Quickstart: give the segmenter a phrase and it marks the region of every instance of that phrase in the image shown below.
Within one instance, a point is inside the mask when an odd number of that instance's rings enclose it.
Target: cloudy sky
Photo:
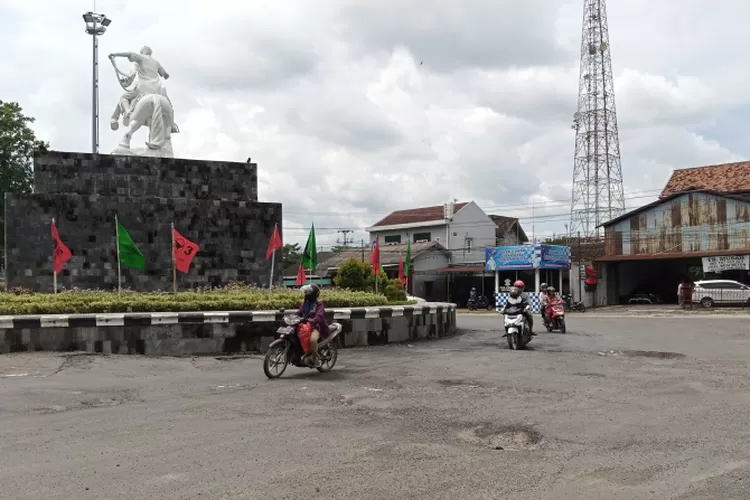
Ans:
[[[520,216],[530,236],[532,223],[537,237],[561,233],[569,218],[574,134],[570,126],[576,105],[583,0],[278,0],[274,2],[227,0],[98,0],[96,9],[114,20],[101,42],[102,152],[112,151],[120,135],[109,130],[107,121],[120,90],[106,56],[109,52],[136,51],[146,43],[171,75],[168,86],[181,132],[172,139],[177,157],[243,161],[250,157],[259,165],[260,199],[284,203],[285,242],[304,241],[314,220],[320,245],[335,244],[338,229],[352,229],[356,242],[367,236],[363,229],[394,209],[440,204],[451,199],[474,200],[489,213]],[[629,208],[653,200],[673,169],[743,159],[749,154],[747,142],[750,72],[746,67],[748,2],[693,0],[610,0],[608,10],[626,202]],[[83,31],[82,13],[95,7],[91,0],[0,0],[0,99],[18,101],[36,121],[36,132],[58,150],[89,151],[91,39]]]

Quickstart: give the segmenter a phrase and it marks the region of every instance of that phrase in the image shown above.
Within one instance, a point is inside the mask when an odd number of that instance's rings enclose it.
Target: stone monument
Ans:
[[[21,287],[43,292],[53,292],[52,246],[50,223],[54,217],[61,240],[73,253],[57,280],[59,288],[117,289],[117,261],[115,217],[122,223],[145,258],[145,269],[122,268],[122,287],[141,291],[169,291],[171,287],[172,253],[172,223],[183,236],[201,246],[187,274],[178,273],[178,288],[183,289],[220,286],[232,281],[261,285],[268,284],[272,264],[265,259],[265,252],[276,224],[282,226],[282,204],[258,202],[257,164],[249,163],[206,161],[174,158],[170,134],[180,131],[174,122],[174,110],[161,79],[170,77],[147,46],[138,53],[123,52],[109,55],[124,92],[111,118],[111,128],[118,131],[121,121],[127,131],[112,155],[50,151],[34,161],[34,193],[23,195],[7,193],[5,197],[5,228],[6,288]],[[133,133],[145,125],[150,131],[145,148],[131,148]],[[114,60],[121,57],[133,62],[136,68],[132,74],[121,73]]]
[[[164,81],[170,77],[159,61],[155,59],[151,48],[145,45],[139,53],[123,52],[110,54],[109,58],[118,77],[118,81],[124,92],[121,97],[110,120],[111,130],[118,130],[120,119],[127,131],[112,154],[173,157],[171,134],[180,132],[174,121],[174,109],[167,93]],[[144,126],[149,129],[149,136],[145,148],[131,148],[132,135]],[[115,62],[118,57],[128,59],[134,66],[134,70],[128,74],[121,71]]]

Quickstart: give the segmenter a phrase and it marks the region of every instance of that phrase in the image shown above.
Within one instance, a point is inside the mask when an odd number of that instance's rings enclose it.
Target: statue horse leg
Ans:
[[[129,149],[133,135],[145,124],[146,120],[144,116],[146,110],[149,114],[151,111],[147,105],[152,101],[144,99],[140,99],[133,110],[130,116],[130,121],[128,130],[121,140],[118,146]]]

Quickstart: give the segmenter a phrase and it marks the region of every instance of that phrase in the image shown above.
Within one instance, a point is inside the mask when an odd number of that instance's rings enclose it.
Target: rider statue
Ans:
[[[126,58],[135,65],[135,69],[130,75],[124,75],[119,78],[122,86],[125,90],[112,116],[110,123],[112,130],[117,130],[119,126],[119,119],[121,114],[125,128],[129,126],[132,112],[140,99],[145,95],[154,94],[160,94],[167,98],[171,104],[165,88],[160,78],[168,79],[169,75],[163,67],[152,55],[151,47],[144,46],[139,53],[129,52],[112,53],[108,57],[114,62],[115,57],[122,57]],[[173,120],[171,129],[171,133],[178,133],[179,129]],[[135,80],[135,86],[128,90]]]

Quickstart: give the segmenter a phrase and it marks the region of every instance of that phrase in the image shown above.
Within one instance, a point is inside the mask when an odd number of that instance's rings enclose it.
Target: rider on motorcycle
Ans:
[[[477,291],[475,287],[472,287],[470,291],[469,297],[469,301],[477,302]]]
[[[545,299],[546,304],[544,306],[543,313],[545,316],[545,321],[547,322],[551,320],[552,307],[558,300],[554,286],[548,286],[543,296]]]
[[[320,288],[315,284],[310,284],[300,287],[304,294],[304,302],[300,307],[297,314],[308,321],[312,330],[310,338],[310,361],[313,367],[317,367],[321,366],[321,362],[318,357],[317,346],[320,339],[325,339],[329,334],[329,327],[325,318],[325,310],[323,302],[318,299],[320,292]]]
[[[525,286],[524,281],[518,280],[514,282],[513,287],[517,289],[520,296],[525,302],[525,303],[530,305],[528,294],[524,292]],[[534,334],[533,325],[533,318],[530,310],[524,310],[524,316],[528,322],[530,334]],[[511,289],[511,298],[513,298],[513,289]]]
[[[505,314],[506,310],[511,307],[517,307],[521,310],[529,325],[529,331],[532,332],[531,326],[532,322],[530,315],[527,309],[530,309],[530,303],[527,297],[522,293],[522,289],[514,284],[514,285],[510,290],[510,296],[500,314]]]
[[[549,286],[545,283],[541,283],[539,291],[540,307],[540,313],[543,321],[546,325],[547,316],[546,318],[546,308],[548,304],[548,300],[546,291]]]

